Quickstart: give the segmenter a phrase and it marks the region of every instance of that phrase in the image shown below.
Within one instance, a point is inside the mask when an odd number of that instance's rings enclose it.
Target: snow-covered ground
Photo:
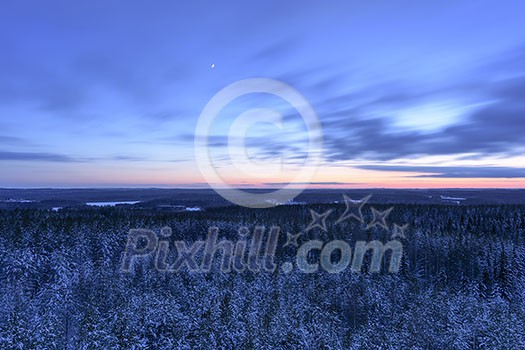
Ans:
[[[441,196],[442,201],[443,200],[452,201],[463,201],[467,199],[465,198],[455,197]]]
[[[9,199],[5,200],[2,200],[2,202],[9,203],[31,203],[35,202],[34,200],[20,199]]]
[[[283,202],[280,202],[276,200],[270,199],[269,199],[264,202],[270,203],[277,206],[286,205],[303,205],[308,204],[305,202],[297,202],[291,199],[287,201]]]
[[[198,207],[186,207],[185,210],[188,211],[202,211],[202,208]]]
[[[87,202],[86,205],[91,206],[103,207],[106,206],[114,206],[122,204],[127,204],[131,205],[139,203],[141,201],[117,201],[113,202]]]

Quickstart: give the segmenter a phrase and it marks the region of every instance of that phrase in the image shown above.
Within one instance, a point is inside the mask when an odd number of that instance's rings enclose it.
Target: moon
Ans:
[[[215,69],[215,64],[214,63],[212,64],[211,65],[212,70],[214,67]]]

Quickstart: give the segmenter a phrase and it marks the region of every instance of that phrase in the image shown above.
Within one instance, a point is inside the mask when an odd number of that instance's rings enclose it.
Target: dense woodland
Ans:
[[[307,274],[295,270],[287,274],[278,269],[273,273],[189,273],[184,271],[174,274],[157,272],[149,259],[138,260],[132,273],[121,273],[120,266],[129,229],[148,228],[158,232],[166,225],[173,229],[171,240],[195,240],[204,238],[210,225],[220,227],[221,237],[235,239],[239,226],[280,226],[283,232],[301,232],[310,222],[309,207],[319,211],[333,209],[335,217],[343,212],[345,206],[336,204],[282,206],[261,210],[226,207],[188,213],[165,213],[121,207],[64,209],[59,211],[22,209],[0,211],[0,349],[266,349],[339,349],[525,349],[525,206],[515,205],[483,206],[397,205],[388,218],[389,223],[408,224],[401,270],[398,274],[343,271],[340,275],[322,272]],[[390,234],[378,226],[368,230],[353,219],[340,224],[328,219],[328,231],[310,230],[301,240],[316,238],[326,241],[337,239],[352,241],[363,239],[387,240]],[[278,262],[291,261],[295,250],[282,247],[286,237],[281,236],[277,258]],[[363,210],[369,220],[369,207]]]

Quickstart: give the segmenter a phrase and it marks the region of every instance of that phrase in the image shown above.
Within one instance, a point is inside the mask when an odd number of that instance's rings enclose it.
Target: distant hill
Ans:
[[[132,205],[136,208],[154,208],[160,206],[180,206],[209,208],[214,207],[227,206],[232,205],[211,189],[167,189],[153,188],[139,189],[116,188],[112,189],[0,189],[0,209],[27,208],[39,208],[48,209],[60,207],[72,207],[83,206],[90,202],[140,202]],[[343,202],[343,193],[354,199],[359,199],[371,194],[370,203],[387,204],[435,204],[458,205],[501,204],[525,204],[525,189],[346,189],[311,189],[305,191],[294,200],[298,203],[326,203]],[[267,188],[258,190],[250,189],[249,192],[269,192]]]

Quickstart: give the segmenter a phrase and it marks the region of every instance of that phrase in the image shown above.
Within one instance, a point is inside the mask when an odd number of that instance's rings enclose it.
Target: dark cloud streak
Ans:
[[[458,166],[454,167],[426,166],[382,165],[366,165],[362,166],[357,166],[357,168],[368,170],[390,172],[403,172],[426,173],[428,174],[411,176],[409,177],[436,178],[525,178],[525,168],[501,167],[475,166],[477,167],[467,166],[462,167]]]
[[[0,151],[0,161],[27,161],[60,162],[78,162],[75,159],[65,155],[53,153],[48,153],[26,152],[18,152]]]

